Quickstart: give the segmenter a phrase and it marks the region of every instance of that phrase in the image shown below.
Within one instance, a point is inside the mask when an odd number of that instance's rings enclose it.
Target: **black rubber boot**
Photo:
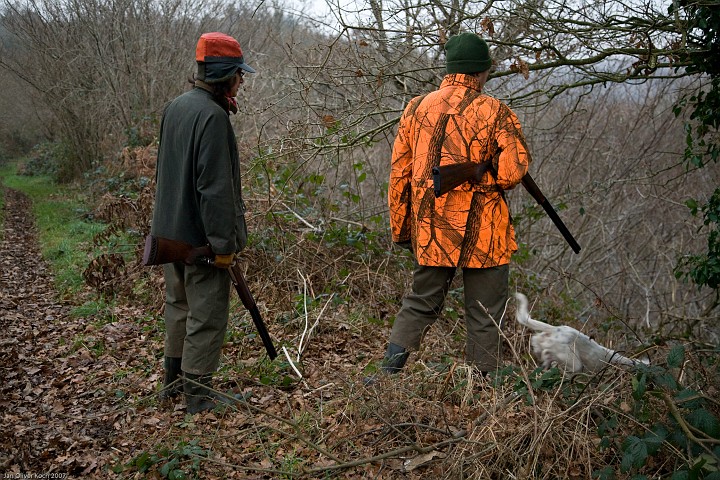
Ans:
[[[385,374],[396,374],[403,368],[410,354],[404,348],[392,343],[389,343],[385,356],[381,364],[381,372]],[[364,378],[364,385],[369,386],[374,385],[378,380],[377,374]]]
[[[235,404],[233,400],[217,394],[211,391],[211,374],[201,375],[197,375],[183,372],[183,374],[188,381],[184,381],[184,390],[188,413],[195,414],[200,412],[213,410],[219,406],[226,406]]]
[[[167,402],[178,396],[183,390],[181,374],[181,358],[165,357],[164,360],[164,383],[163,390],[160,392],[159,397],[161,402]]]
[[[394,374],[399,372],[404,366],[409,356],[409,352],[404,348],[393,343],[389,343],[381,368],[385,373]]]

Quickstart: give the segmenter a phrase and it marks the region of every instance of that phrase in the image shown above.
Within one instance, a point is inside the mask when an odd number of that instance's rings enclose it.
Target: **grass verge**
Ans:
[[[56,288],[64,299],[79,295],[85,287],[82,273],[89,260],[88,246],[91,245],[93,237],[105,229],[105,225],[89,220],[88,213],[87,199],[82,193],[70,186],[62,186],[55,183],[48,176],[24,176],[17,173],[18,161],[8,163],[0,167],[0,181],[3,186],[20,191],[29,196],[32,201],[37,230],[43,258],[50,264],[55,277]]]

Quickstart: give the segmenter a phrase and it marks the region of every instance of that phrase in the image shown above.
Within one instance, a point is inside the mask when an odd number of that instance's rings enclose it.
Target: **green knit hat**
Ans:
[[[448,74],[457,73],[462,73],[466,74],[483,72],[490,69],[492,62],[487,43],[476,34],[469,32],[466,32],[453,36],[447,41],[445,46],[446,54],[446,69]]]

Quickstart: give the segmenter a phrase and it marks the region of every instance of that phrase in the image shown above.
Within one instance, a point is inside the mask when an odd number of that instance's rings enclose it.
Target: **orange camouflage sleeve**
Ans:
[[[523,176],[527,173],[531,158],[518,118],[510,108],[502,104],[498,114],[497,123],[499,127],[496,132],[496,139],[500,152],[497,168],[497,182],[500,187],[505,190],[511,189],[521,182]]]
[[[411,107],[412,101],[406,108],[400,119],[398,129],[393,148],[388,191],[388,196],[391,230],[393,242],[405,242],[411,240],[411,221],[412,213],[411,200],[412,194],[411,189],[413,152],[409,136],[410,124],[412,120]]]

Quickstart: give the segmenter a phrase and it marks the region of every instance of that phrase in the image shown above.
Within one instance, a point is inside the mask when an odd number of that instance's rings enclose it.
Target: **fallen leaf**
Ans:
[[[436,458],[444,458],[446,454],[436,450],[427,453],[419,455],[410,459],[406,460],[403,464],[404,471],[408,472],[413,470],[430,462]]]

